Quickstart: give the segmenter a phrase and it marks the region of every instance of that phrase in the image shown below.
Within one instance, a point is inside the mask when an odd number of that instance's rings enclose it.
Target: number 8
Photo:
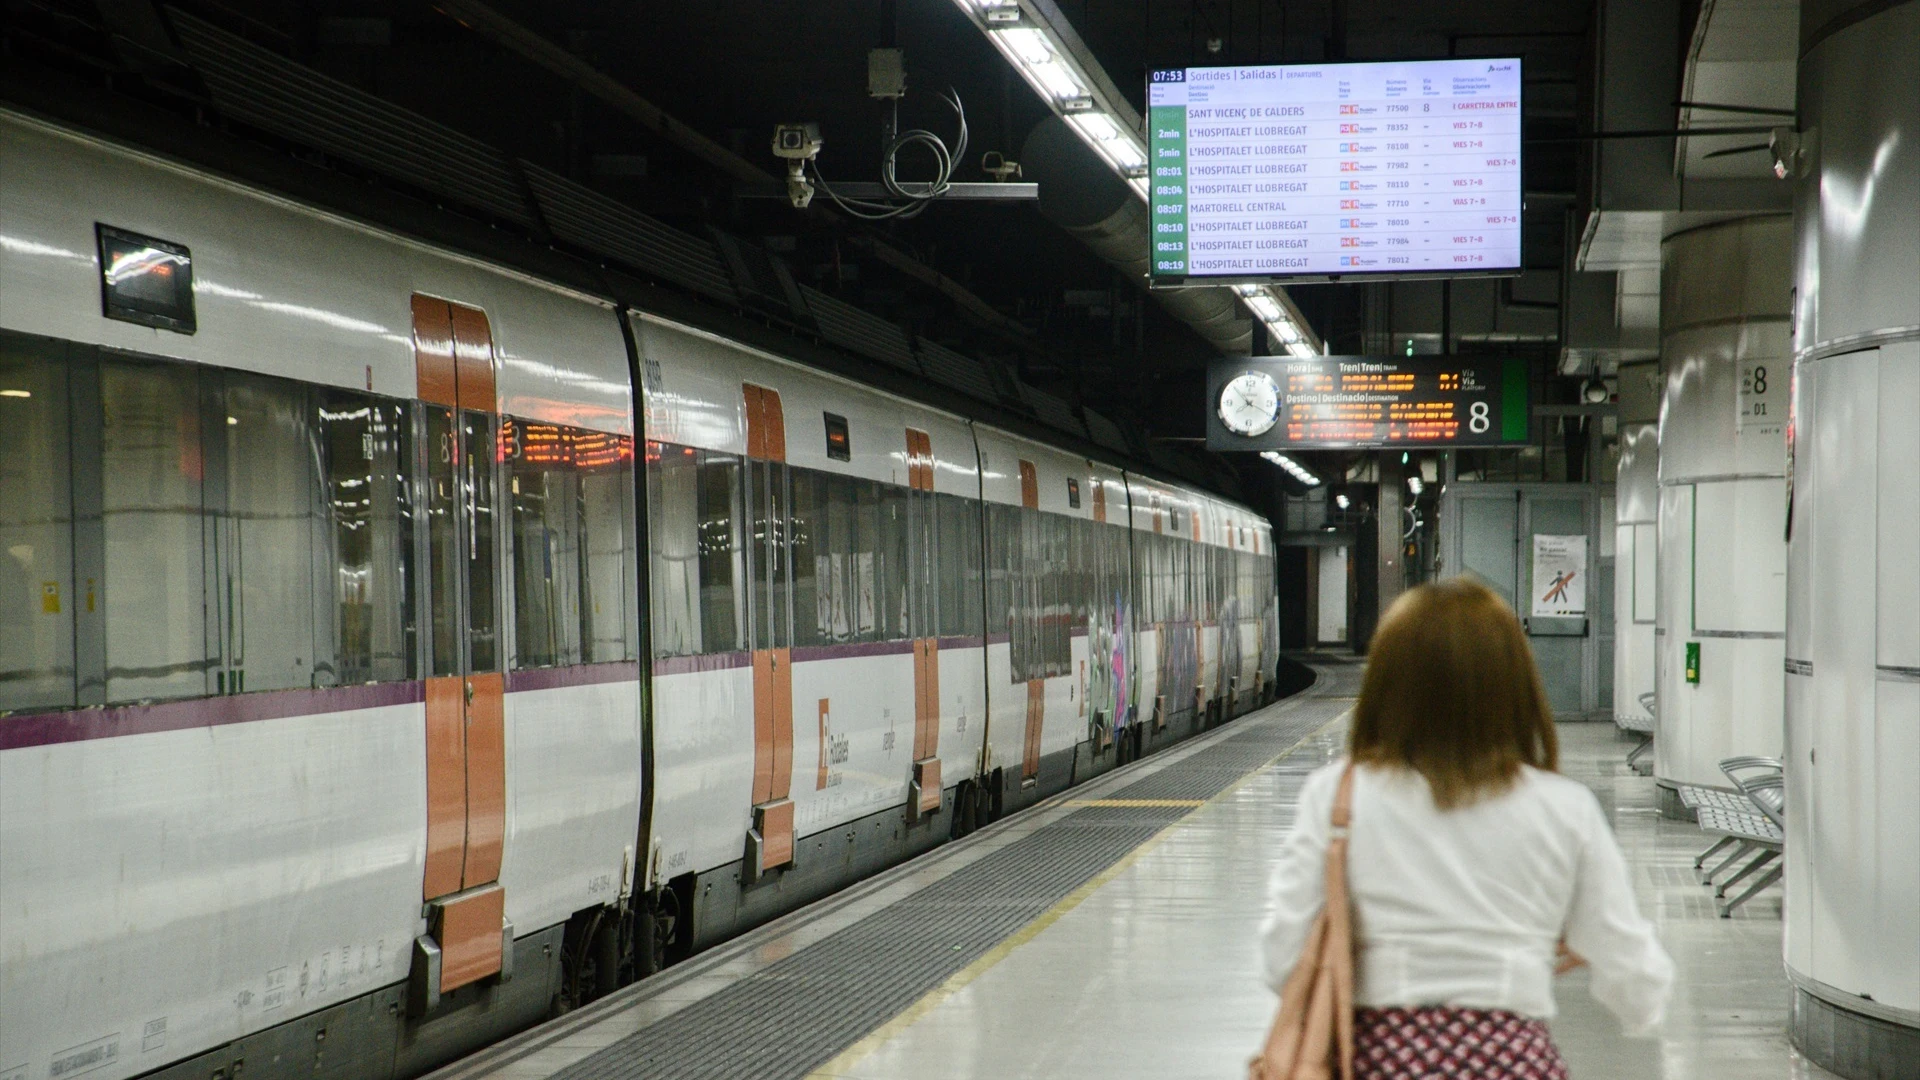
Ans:
[[[1489,432],[1491,426],[1490,407],[1486,401],[1474,401],[1470,406],[1468,425],[1470,431],[1477,434]]]

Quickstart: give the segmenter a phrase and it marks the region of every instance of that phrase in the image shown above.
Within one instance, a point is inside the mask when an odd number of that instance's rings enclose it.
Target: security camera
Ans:
[[[805,175],[805,164],[818,156],[824,144],[817,122],[776,124],[771,146],[774,154],[787,162],[787,186],[790,203],[796,208],[804,209],[809,205],[815,189]]]
[[[824,145],[817,122],[777,124],[772,141],[772,151],[777,157],[791,161],[802,162],[815,159]]]

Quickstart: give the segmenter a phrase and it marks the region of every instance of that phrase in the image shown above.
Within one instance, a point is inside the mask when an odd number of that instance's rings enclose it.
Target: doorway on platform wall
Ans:
[[[1529,637],[1552,708],[1561,721],[1612,716],[1614,522],[1612,486],[1591,484],[1489,484],[1456,482],[1449,485],[1441,501],[1442,576],[1466,573],[1485,582],[1513,607]]]

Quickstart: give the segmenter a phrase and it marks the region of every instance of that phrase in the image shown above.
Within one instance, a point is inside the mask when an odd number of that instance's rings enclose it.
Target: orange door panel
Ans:
[[[502,860],[505,810],[504,676],[498,673],[470,675],[466,681],[471,688],[466,719],[467,842],[462,888],[469,888],[498,880]]]
[[[1045,702],[1044,679],[1028,680],[1027,722],[1022,767],[1022,779],[1036,779],[1041,751],[1041,739]]]
[[[457,384],[457,399],[460,408],[494,413],[498,411],[495,381],[494,354],[489,323],[485,314],[478,309],[459,304],[450,304],[449,309]]]
[[[793,715],[791,649],[771,649],[773,698],[769,717],[772,753],[769,800],[787,799],[791,792],[793,741]]]
[[[774,726],[773,721],[774,701],[773,672],[774,654],[770,649],[754,652],[753,659],[754,765],[752,799],[755,804],[771,801],[774,767]]]
[[[492,885],[438,906],[434,930],[442,955],[440,991],[445,993],[499,972],[502,967],[504,892],[500,886]]]
[[[456,676],[426,679],[425,691],[426,735],[427,846],[422,899],[430,899],[456,892],[461,888],[466,836],[467,791],[463,680]]]
[[[756,826],[762,837],[761,861],[763,869],[770,869],[791,864],[794,856],[794,805],[790,800],[782,799],[755,809]]]
[[[938,663],[938,638],[929,638],[919,643],[919,662],[916,673],[917,679],[916,697],[920,707],[920,728],[916,759],[924,759],[936,756],[939,752],[940,710]]]
[[[445,300],[415,294],[412,298],[414,343],[418,398],[425,402],[451,407],[457,404],[455,351],[450,306]]]
[[[746,411],[748,456],[755,459],[784,462],[786,446],[783,409],[779,392],[770,389],[747,383],[742,385]]]
[[[1023,506],[1030,509],[1037,509],[1039,505],[1039,491],[1036,467],[1030,462],[1019,459],[1018,464],[1021,486]]]

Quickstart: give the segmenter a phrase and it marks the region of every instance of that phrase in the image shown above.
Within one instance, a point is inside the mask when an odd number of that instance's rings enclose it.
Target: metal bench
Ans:
[[[1762,815],[1732,812],[1710,807],[1701,807],[1699,821],[1702,829],[1737,842],[1741,848],[1714,870],[1714,874],[1755,852],[1754,857],[1725,880],[1714,882],[1717,908],[1722,918],[1730,917],[1733,911],[1762,890],[1779,880],[1784,868],[1777,864],[1784,854],[1784,830]],[[1742,892],[1729,898],[1728,890],[1764,868],[1765,872]]]
[[[1776,759],[1754,756],[1725,759],[1719,765],[1738,790],[1732,792],[1686,785],[1679,788],[1682,801],[1695,809],[1702,830],[1722,837],[1694,861],[1703,883],[1714,885],[1720,916],[1726,917],[1760,891],[1779,880],[1783,871],[1785,810],[1783,765]],[[1764,873],[1744,891],[1729,899],[1728,890],[1763,869]],[[1735,850],[1711,869],[1704,869],[1705,861],[1731,845]],[[1720,876],[1744,860],[1748,860],[1724,880]]]
[[[1701,808],[1711,808],[1731,813],[1754,814],[1757,810],[1749,796],[1739,788],[1739,777],[1750,773],[1761,776],[1782,774],[1783,765],[1776,759],[1754,756],[1742,756],[1723,760],[1719,766],[1735,784],[1735,791],[1684,784],[1676,785],[1676,792],[1683,805],[1695,812],[1696,821]],[[1692,865],[1703,883],[1710,883],[1712,872],[1704,870],[1706,861],[1722,851],[1739,843],[1735,838],[1724,836],[1696,857]],[[1724,869],[1727,863],[1723,862],[1718,868]]]
[[[1626,763],[1631,770],[1644,776],[1651,772],[1651,762],[1642,768],[1640,760],[1652,747],[1656,729],[1656,709],[1653,692],[1639,695],[1638,702],[1647,714],[1643,716],[1615,716],[1616,725],[1620,730],[1640,737],[1640,742],[1627,754]]]

